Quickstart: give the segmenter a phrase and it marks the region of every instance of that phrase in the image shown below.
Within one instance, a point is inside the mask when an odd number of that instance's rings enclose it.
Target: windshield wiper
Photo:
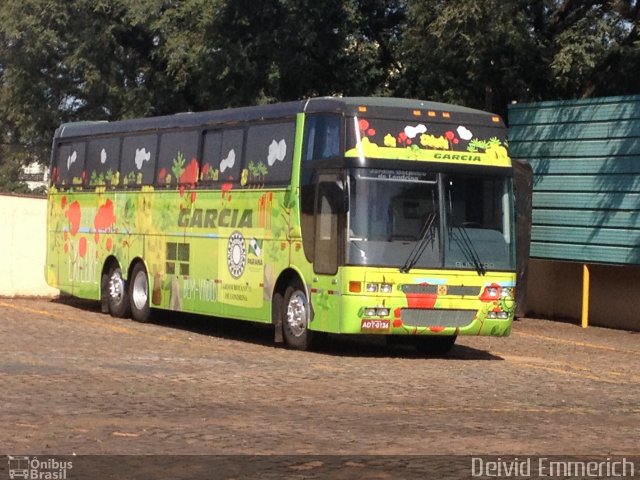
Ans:
[[[463,226],[451,227],[450,234],[451,236],[458,245],[466,259],[471,261],[474,265],[478,274],[482,276],[486,275],[486,270],[480,259],[476,249],[467,231],[466,227]],[[460,238],[453,232],[453,228],[457,228],[460,233]]]
[[[432,232],[431,239],[433,242],[433,232],[432,227],[437,215],[432,212],[426,218],[421,230],[420,235],[417,241],[404,264],[400,269],[400,272],[404,273],[408,273],[415,265],[427,246],[427,238],[430,232]]]

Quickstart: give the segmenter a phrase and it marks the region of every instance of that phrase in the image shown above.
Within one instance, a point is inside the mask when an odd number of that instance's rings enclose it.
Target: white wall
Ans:
[[[46,284],[44,271],[46,254],[46,218],[47,204],[46,199],[26,196],[0,195],[0,296],[55,296],[59,294],[58,290],[50,287]]]

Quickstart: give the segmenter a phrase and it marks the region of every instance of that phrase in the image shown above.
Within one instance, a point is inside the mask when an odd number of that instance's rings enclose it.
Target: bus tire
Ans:
[[[416,340],[415,346],[420,353],[432,356],[444,356],[448,354],[453,347],[457,339],[457,335],[449,335],[445,336],[422,336],[414,339]]]
[[[284,301],[282,305],[281,314],[282,328],[284,340],[287,346],[293,349],[300,350],[306,350],[310,347],[313,335],[313,332],[309,330],[310,310],[310,306],[304,289],[298,284],[294,284],[285,290]]]
[[[107,284],[107,300],[109,312],[113,317],[121,318],[125,318],[129,317],[130,313],[129,297],[127,293],[127,284],[123,277],[122,272],[119,266],[114,265],[109,268]]]
[[[142,262],[138,262],[134,267],[129,282],[129,287],[128,292],[132,318],[136,321],[144,323],[149,322],[151,312],[150,307],[149,284],[148,275],[145,267]]]

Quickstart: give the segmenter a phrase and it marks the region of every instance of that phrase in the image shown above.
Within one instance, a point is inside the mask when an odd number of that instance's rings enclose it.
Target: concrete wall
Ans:
[[[47,204],[46,199],[26,196],[0,195],[0,276],[0,296],[56,296],[59,292],[45,284],[44,270],[46,254],[46,212]]]
[[[536,259],[532,259],[529,264],[529,280],[527,292],[527,311],[529,316],[572,321],[577,324],[581,321],[582,309],[583,265],[575,262],[562,262]],[[594,325],[640,331],[640,266],[618,266],[589,264],[590,280],[589,324]]]

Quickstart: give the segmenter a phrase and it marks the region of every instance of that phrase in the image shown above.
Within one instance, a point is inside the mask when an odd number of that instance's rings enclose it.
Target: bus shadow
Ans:
[[[229,319],[228,318],[162,310],[152,310],[152,323],[167,328],[186,331],[202,335],[266,346],[273,346],[274,335],[272,326],[268,324]]]
[[[51,299],[50,302],[55,303],[61,304],[69,306],[83,310],[93,312],[100,312],[100,305],[98,301],[85,299],[80,298],[62,294],[57,297]]]
[[[385,336],[363,335],[343,335],[319,334],[311,350],[316,354],[345,357],[402,358],[446,358],[452,360],[503,360],[502,357],[465,345],[455,345],[446,356],[429,355],[418,351],[411,345],[388,342]],[[234,320],[220,317],[211,317],[202,315],[164,311],[153,311],[153,322],[164,327],[187,331],[199,334],[270,347],[287,348],[282,344],[275,344],[273,326],[266,324]]]
[[[367,335],[346,335],[318,334],[312,350],[316,354],[345,357],[397,358],[433,359],[444,358],[451,360],[503,360],[502,357],[466,345],[456,344],[446,356],[431,355],[419,352],[410,344],[389,342],[385,336]],[[287,348],[282,344],[274,344],[274,333],[272,325],[189,313],[153,309],[150,323],[166,328],[190,332],[195,334],[214,337],[269,347]],[[81,299],[74,297],[61,296],[51,301],[90,312],[100,312],[100,306],[97,301]]]
[[[385,336],[348,335],[350,336],[327,335],[321,338],[314,350],[318,353],[339,356],[355,357],[394,358],[435,359],[488,361],[486,360],[504,360],[503,358],[487,351],[478,349],[465,345],[455,344],[448,354],[440,355],[420,352],[413,346],[407,343],[399,343],[388,341]]]

